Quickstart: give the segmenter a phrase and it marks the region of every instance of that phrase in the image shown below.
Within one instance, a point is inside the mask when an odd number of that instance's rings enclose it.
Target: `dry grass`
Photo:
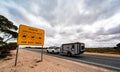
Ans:
[[[120,54],[120,52],[113,48],[86,48],[85,51],[88,52],[103,53],[114,54]]]

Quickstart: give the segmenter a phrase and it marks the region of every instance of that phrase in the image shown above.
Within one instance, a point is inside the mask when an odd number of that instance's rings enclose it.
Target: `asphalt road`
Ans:
[[[66,59],[79,62],[83,62],[84,63],[93,65],[102,67],[107,68],[113,70],[120,71],[120,57],[106,56],[95,55],[87,54],[82,54],[79,56],[67,57],[69,56],[64,56],[57,54],[50,54],[44,51],[43,53],[48,55],[55,56],[57,57]],[[41,50],[39,49],[26,49],[28,50],[36,52],[41,53]]]

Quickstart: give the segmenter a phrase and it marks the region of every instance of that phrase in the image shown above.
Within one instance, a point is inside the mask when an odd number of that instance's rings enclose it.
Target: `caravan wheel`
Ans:
[[[47,52],[48,53],[49,53],[48,49]]]
[[[67,54],[68,56],[72,56],[72,55],[69,51]]]

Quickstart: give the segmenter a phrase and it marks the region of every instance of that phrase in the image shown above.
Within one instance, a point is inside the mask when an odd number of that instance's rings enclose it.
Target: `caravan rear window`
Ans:
[[[72,45],[72,49],[73,48],[76,46]]]
[[[83,49],[86,47],[82,46],[80,47]]]

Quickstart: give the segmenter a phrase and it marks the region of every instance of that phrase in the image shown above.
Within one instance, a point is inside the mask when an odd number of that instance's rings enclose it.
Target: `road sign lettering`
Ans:
[[[23,35],[24,39],[26,36],[27,35]]]
[[[23,43],[28,43],[25,41],[20,41]]]
[[[41,37],[38,38],[41,39]]]
[[[34,38],[34,36],[31,37]]]

